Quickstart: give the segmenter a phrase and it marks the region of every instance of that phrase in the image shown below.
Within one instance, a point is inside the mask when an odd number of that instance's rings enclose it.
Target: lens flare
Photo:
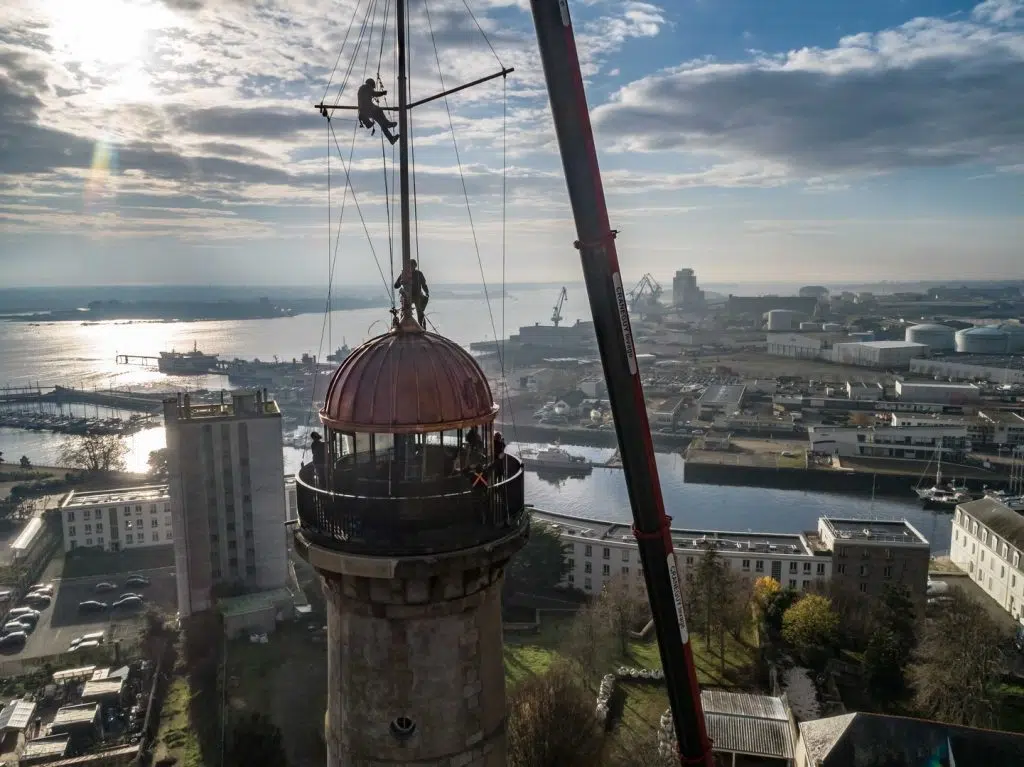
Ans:
[[[92,162],[85,188],[85,200],[87,205],[94,205],[111,199],[116,196],[117,159],[117,148],[108,140],[98,140],[94,147]]]

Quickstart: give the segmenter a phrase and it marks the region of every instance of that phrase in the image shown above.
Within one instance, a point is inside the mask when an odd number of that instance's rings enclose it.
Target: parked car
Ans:
[[[132,592],[127,592],[122,594],[121,594],[117,601],[120,601],[129,598],[136,598],[142,600],[145,598],[140,594]]]
[[[16,645],[23,645],[27,640],[27,634],[23,631],[14,631],[0,636],[0,647],[4,647]]]
[[[125,586],[130,587],[150,586],[150,580],[145,576],[137,574],[133,574],[125,580]]]
[[[40,616],[40,612],[37,610],[30,607],[17,607],[11,609],[8,613],[8,619],[20,618],[24,616],[29,616],[36,621]]]
[[[54,585],[51,583],[36,583],[28,591],[33,592],[46,593],[52,597],[54,593],[55,589]]]
[[[100,582],[95,585],[94,589],[97,593],[101,593],[113,591],[117,589],[116,584],[108,582]]]
[[[79,608],[80,612],[97,612],[106,610],[110,606],[106,603],[93,600],[88,600],[80,603]]]
[[[17,620],[13,620],[5,623],[0,629],[0,633],[7,634],[17,632],[23,632],[27,633],[31,630],[31,626],[29,624],[23,623]]]
[[[134,596],[127,596],[120,599],[113,603],[112,608],[131,608],[140,607],[143,603],[142,597]]]
[[[48,594],[36,592],[31,592],[24,597],[23,602],[28,605],[45,609],[47,607],[49,607],[52,602],[52,597]]]

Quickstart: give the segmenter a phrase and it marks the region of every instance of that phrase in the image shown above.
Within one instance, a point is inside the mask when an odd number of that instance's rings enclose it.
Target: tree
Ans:
[[[620,653],[625,655],[629,648],[629,641],[638,621],[645,615],[647,606],[645,602],[639,599],[631,588],[629,581],[621,577],[616,577],[606,584],[598,599],[598,612],[606,618],[609,631],[618,644]]]
[[[283,744],[282,732],[267,716],[258,712],[253,712],[238,719],[232,724],[230,738],[225,763],[229,767],[287,767],[287,760]]]
[[[799,598],[799,592],[790,587],[773,591],[769,596],[764,612],[764,620],[770,632],[778,634],[782,631],[784,614]]]
[[[782,590],[779,581],[769,576],[762,576],[755,581],[753,589],[753,596],[755,603],[763,618],[766,614],[768,609]]]
[[[168,469],[169,449],[165,447],[150,452],[148,458],[149,474],[153,479],[160,480],[166,480],[168,476]]]
[[[507,726],[509,767],[588,767],[597,764],[602,742],[602,734],[595,713],[595,698],[563,665],[554,665],[543,674],[527,677],[513,690],[509,698]]]
[[[1000,683],[1005,660],[1003,652],[1004,634],[983,607],[957,587],[948,592],[951,599],[940,613],[932,617],[926,622],[910,673],[915,705],[923,715],[951,724],[976,727],[991,727],[996,724],[1000,703]]]
[[[20,465],[22,469],[27,469],[31,468],[31,460],[27,456],[23,455],[20,460]]]
[[[69,468],[79,469],[92,473],[101,473],[124,470],[126,466],[127,445],[118,435],[89,435],[69,438],[60,447],[58,458],[59,465]]]
[[[563,654],[580,676],[586,686],[597,688],[601,677],[608,672],[616,656],[617,645],[606,611],[599,600],[595,600],[579,610],[571,623],[564,642]]]
[[[805,657],[816,651],[829,648],[835,641],[839,626],[839,619],[832,607],[829,598],[816,594],[807,594],[785,611],[782,622],[782,637]]]
[[[531,523],[529,540],[522,550],[514,557],[506,568],[505,583],[506,593],[510,594],[520,592],[532,593],[549,589],[559,585],[570,569],[565,555],[566,547],[557,531],[546,523],[535,521]]]
[[[891,585],[886,588],[876,608],[871,635],[868,640],[863,659],[865,679],[872,698],[884,706],[900,700],[906,692],[905,672],[917,643],[916,610],[908,588],[902,585]]]

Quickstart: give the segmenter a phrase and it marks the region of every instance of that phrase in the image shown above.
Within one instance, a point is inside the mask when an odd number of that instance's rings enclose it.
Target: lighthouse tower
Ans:
[[[497,409],[483,371],[465,350],[442,336],[424,331],[406,312],[394,329],[354,350],[334,374],[320,417],[325,430],[326,460],[303,467],[296,480],[299,522],[294,529],[296,549],[321,574],[328,610],[328,707],[325,725],[329,767],[416,765],[504,766],[506,762],[505,718],[506,714],[501,611],[503,568],[528,537],[522,466],[515,457],[494,458],[492,432]]]

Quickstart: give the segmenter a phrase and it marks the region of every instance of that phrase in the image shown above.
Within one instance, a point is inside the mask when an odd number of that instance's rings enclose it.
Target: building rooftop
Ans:
[[[96,670],[96,665],[90,665],[81,667],[54,672],[52,676],[53,682],[58,684],[76,681],[91,679]]]
[[[931,358],[926,362],[978,366],[1014,370],[1024,370],[1024,356],[997,355],[963,354],[957,354]]]
[[[86,507],[141,503],[160,501],[169,499],[168,485],[151,485],[131,488],[123,488],[111,490],[80,492],[72,491],[63,505],[63,509],[74,509]]]
[[[90,703],[70,706],[66,706],[58,710],[50,727],[63,726],[68,726],[91,723],[95,721],[98,715],[99,709],[99,703]]]
[[[807,762],[818,767],[844,767],[855,764],[859,767],[888,767],[895,764],[906,765],[926,764],[941,767],[986,767],[1024,763],[1024,734],[994,731],[955,726],[924,720],[876,714],[854,713],[799,723],[799,728],[807,753]]]
[[[955,389],[972,391],[976,391],[980,388],[972,383],[945,382],[927,381],[911,381],[901,380],[896,382],[896,385],[902,387],[909,386],[917,388],[946,390],[951,389]]]
[[[33,701],[21,700],[14,700],[4,706],[0,714],[0,731],[7,730],[24,730],[32,719],[36,709],[36,703]]]
[[[63,756],[67,749],[69,741],[69,736],[65,735],[61,735],[31,740],[27,742],[21,756],[22,760],[35,759],[54,758]]]
[[[927,344],[923,344],[915,342],[909,342],[901,340],[883,340],[879,341],[853,341],[855,344],[866,347],[880,349],[902,349],[929,348]]]
[[[751,532],[733,532],[709,530],[691,530],[672,528],[671,533],[676,550],[700,551],[710,547],[723,551],[741,551],[801,555],[812,555],[811,550],[801,535]],[[556,525],[566,534],[596,541],[635,543],[632,525],[559,514],[530,507],[533,518]]]
[[[91,680],[85,683],[81,693],[82,700],[93,698],[111,696],[120,694],[124,685],[124,680],[120,678],[112,678],[114,679]]]
[[[257,592],[238,596],[219,599],[217,605],[220,612],[226,617],[244,615],[266,609],[272,608],[283,603],[292,602],[293,596],[288,589],[283,587],[274,590]]]
[[[1001,423],[1009,425],[1018,426],[1024,425],[1024,417],[1014,412],[1001,410],[985,410],[978,413],[979,417],[990,420],[994,423]]]
[[[164,409],[165,421],[175,421],[255,417],[280,416],[280,409],[273,399],[265,398],[262,391],[239,390],[231,392],[231,402],[225,401],[217,403],[191,403],[188,396],[164,399]]]
[[[1024,515],[1014,511],[1004,504],[989,497],[958,505],[958,509],[981,524],[1006,541],[1020,550],[1024,550]]]
[[[780,698],[762,695],[726,692],[718,690],[705,690],[700,693],[708,734],[717,752],[732,752],[779,759],[794,759],[793,739],[785,706]]]
[[[859,544],[870,543],[917,543],[928,547],[928,542],[907,520],[879,520],[845,519],[822,517],[820,521],[832,534],[837,540],[854,541]]]

